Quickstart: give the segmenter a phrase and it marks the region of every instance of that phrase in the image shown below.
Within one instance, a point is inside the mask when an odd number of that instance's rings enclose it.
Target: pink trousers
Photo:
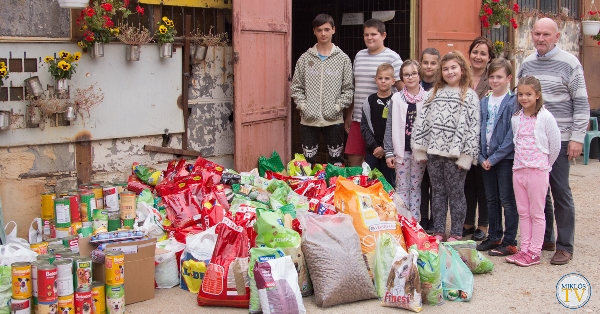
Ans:
[[[544,211],[546,195],[548,190],[549,182],[549,171],[531,168],[516,169],[513,174],[513,181],[514,193],[518,210],[521,242],[520,250],[525,252],[529,251],[531,254],[540,255],[543,243],[545,230],[545,216]]]

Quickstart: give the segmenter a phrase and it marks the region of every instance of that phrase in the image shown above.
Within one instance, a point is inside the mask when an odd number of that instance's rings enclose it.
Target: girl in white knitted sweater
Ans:
[[[470,88],[471,84],[471,74],[467,61],[460,51],[452,51],[444,56],[441,61],[441,67],[434,86],[415,122],[412,137],[414,158],[418,161],[427,160],[432,192],[431,208],[434,222],[434,231],[437,239],[442,242],[446,236],[446,220],[449,202],[451,219],[451,227],[449,241],[455,241],[461,239],[463,225],[466,213],[466,202],[463,188],[466,174],[472,163],[476,165],[479,148],[479,100],[474,90]]]

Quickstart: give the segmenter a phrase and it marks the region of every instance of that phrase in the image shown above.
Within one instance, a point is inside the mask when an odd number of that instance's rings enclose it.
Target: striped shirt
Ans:
[[[537,56],[537,52],[528,56],[521,65],[518,75],[519,78],[526,76],[534,76],[539,79],[542,87],[542,95],[544,102],[544,106],[555,118],[561,133],[561,141],[572,141],[583,143],[588,123],[590,110],[582,66],[575,56],[556,47],[557,51],[549,56]]]
[[[362,107],[364,100],[372,94],[377,92],[378,88],[375,80],[377,67],[383,63],[390,63],[394,68],[394,74],[396,81],[400,80],[399,72],[402,64],[402,60],[398,54],[389,48],[385,48],[383,51],[377,54],[369,54],[368,49],[363,49],[356,54],[353,67],[355,87],[354,98],[353,121],[360,122],[362,114]],[[393,86],[392,92],[396,92],[396,90]]]

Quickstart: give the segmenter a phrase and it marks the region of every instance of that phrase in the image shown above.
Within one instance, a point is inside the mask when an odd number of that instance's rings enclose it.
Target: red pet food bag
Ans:
[[[407,247],[411,247],[413,244],[417,244],[417,249],[423,251],[430,251],[438,254],[438,243],[435,237],[427,234],[419,224],[414,221],[410,221],[405,217],[399,214],[399,221],[400,221],[403,234]]]

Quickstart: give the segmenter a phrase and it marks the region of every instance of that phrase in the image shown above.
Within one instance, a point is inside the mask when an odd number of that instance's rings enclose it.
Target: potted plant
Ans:
[[[114,17],[117,12],[122,12],[123,18],[127,18],[132,12],[126,8],[130,0],[121,1],[123,0],[92,0],[88,6],[82,11],[76,22],[84,32],[82,40],[77,44],[84,49],[89,51],[91,57],[103,57],[104,53],[103,44],[110,42],[112,36],[118,34],[119,29],[115,27]]]
[[[195,44],[195,50],[193,56],[193,61],[197,63],[202,61],[206,58],[207,54],[208,47],[226,47],[228,43],[228,33],[212,34],[213,26],[211,26],[207,35],[198,29],[191,34],[192,40]]]
[[[76,62],[80,60],[81,56],[80,51],[73,54],[66,51],[60,51],[57,58],[50,56],[46,56],[44,60],[48,65],[48,70],[55,81],[55,91],[58,99],[68,99],[68,80],[71,79],[72,74],[76,73]]]
[[[148,29],[142,26],[138,27],[131,26],[127,25],[120,25],[120,33],[116,36],[119,40],[127,45],[126,50],[126,61],[139,61],[141,50],[141,45],[148,43],[153,39],[153,36]]]
[[[172,58],[172,53],[174,38],[177,32],[175,30],[173,21],[164,16],[157,24],[158,28],[155,33],[160,46],[159,49],[159,56],[162,58]]]
[[[584,35],[589,35],[594,36],[598,34],[600,30],[600,11],[597,10],[594,4],[593,0],[590,9],[587,14],[582,17],[582,28]]]
[[[8,75],[9,73],[7,69],[6,65],[4,62],[0,62],[0,86],[1,88],[4,84],[4,80],[7,79],[8,79]]]
[[[512,17],[513,13],[519,13],[519,8],[518,4],[513,4],[515,5],[511,9],[508,3],[504,0],[482,0],[482,5],[479,16],[484,29],[494,28],[498,28],[501,26],[512,26],[515,30],[518,26],[516,20]]]
[[[84,8],[88,5],[89,1],[90,0],[58,0],[58,3],[61,8],[76,9],[80,8]]]
[[[497,41],[493,43],[493,48],[496,58],[505,56],[504,55],[505,47],[505,43],[502,41]]]

